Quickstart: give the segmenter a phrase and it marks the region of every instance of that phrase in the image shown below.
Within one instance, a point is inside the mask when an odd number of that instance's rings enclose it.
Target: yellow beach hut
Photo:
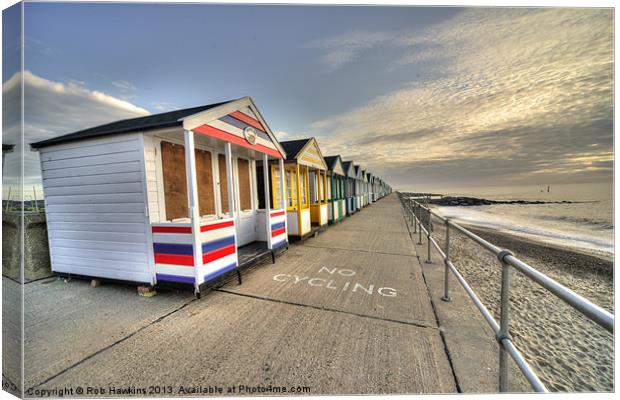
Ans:
[[[328,221],[327,186],[327,166],[323,158],[321,151],[315,138],[308,138],[299,140],[285,141],[280,143],[287,155],[284,163],[287,218],[289,237],[304,238],[327,226]],[[273,188],[279,181],[277,165],[273,164],[272,169]]]

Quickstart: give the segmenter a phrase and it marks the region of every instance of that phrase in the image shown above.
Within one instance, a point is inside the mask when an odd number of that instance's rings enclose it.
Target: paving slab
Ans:
[[[24,364],[26,372],[25,383],[26,388],[33,386],[64,370],[84,358],[113,344],[194,299],[192,292],[179,292],[167,291],[151,298],[145,298],[138,295],[135,286],[103,282],[101,286],[95,288],[91,287],[88,280],[74,279],[66,282],[58,277],[29,283],[25,285],[25,311],[24,315],[25,335]]]
[[[386,214],[383,213],[379,215],[372,213],[367,213],[364,210],[353,215],[330,227],[330,230],[337,231],[347,230],[370,231],[375,231],[401,233],[405,234],[408,232],[406,227],[403,223],[403,216],[395,212],[391,211]]]
[[[328,230],[316,237],[306,241],[304,245],[308,247],[339,249],[363,251],[370,253],[378,253],[413,256],[415,252],[408,235],[403,233],[385,232],[373,230],[364,230],[348,229],[346,230]]]
[[[298,304],[306,305],[371,317],[430,326],[436,326],[434,314],[426,290],[420,268],[415,257],[361,251],[310,247],[306,245],[293,246],[274,263],[248,272],[242,286],[232,282],[225,286],[223,290],[241,294]]]
[[[89,359],[47,383],[38,389],[84,386],[148,388],[153,385],[170,386],[171,395],[178,395],[180,386],[192,388],[214,386],[224,388],[246,386],[309,387],[309,394],[425,393],[447,393],[455,390],[453,377],[437,330],[306,307],[250,298],[222,292],[215,292],[200,301],[195,302],[111,348]]]

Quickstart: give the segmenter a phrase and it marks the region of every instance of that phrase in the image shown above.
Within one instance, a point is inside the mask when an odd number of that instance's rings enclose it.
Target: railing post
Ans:
[[[417,225],[415,213],[415,209],[413,207],[411,210],[412,221],[413,229],[414,229],[413,233],[416,233],[417,229]]]
[[[444,262],[445,266],[444,277],[444,295],[442,298],[443,301],[448,302],[452,301],[449,295],[449,277],[450,271],[449,264],[450,258],[449,254],[450,244],[450,228],[449,223],[447,218],[445,224],[446,233],[445,240],[445,258]]]
[[[408,210],[411,215],[412,209],[412,205],[410,200],[409,198],[408,205]],[[413,224],[413,220],[412,218],[412,222]]]
[[[426,263],[432,263],[431,256],[431,215],[430,208],[428,208],[427,211],[428,216],[427,225],[427,258]]]
[[[508,255],[513,255],[508,250],[503,250],[497,255],[502,265],[501,284],[501,293],[500,328],[497,337],[499,348],[499,392],[508,392],[508,354],[503,345],[503,340],[509,338],[509,315],[510,275],[510,267],[503,259]]]
[[[418,245],[422,245],[422,230],[421,211],[421,207],[420,203],[417,203],[418,213],[418,219],[417,217],[418,225],[418,232],[419,236],[418,239]]]

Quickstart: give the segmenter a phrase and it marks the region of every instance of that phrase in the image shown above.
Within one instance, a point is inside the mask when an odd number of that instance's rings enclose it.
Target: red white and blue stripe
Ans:
[[[217,277],[237,267],[237,255],[234,219],[218,220],[207,224],[201,225],[199,235],[202,259],[196,271],[194,255],[194,239],[190,225],[174,223],[156,224],[152,226],[156,278],[158,282],[163,281],[193,284],[201,284]]]
[[[286,219],[286,214],[285,210],[275,210],[270,212],[271,242],[271,248],[276,249],[287,244],[287,235],[285,219]]]
[[[157,281],[165,281],[195,284],[192,228],[189,224],[161,224],[152,226],[153,243],[156,277]]]
[[[221,220],[201,226],[200,239],[202,255],[202,264],[197,275],[199,284],[213,279],[237,267],[238,263],[235,234],[235,224],[233,219]]]

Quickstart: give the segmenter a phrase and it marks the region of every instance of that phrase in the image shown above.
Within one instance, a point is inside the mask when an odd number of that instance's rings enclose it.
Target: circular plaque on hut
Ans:
[[[244,128],[243,132],[244,134],[245,139],[252,145],[256,143],[256,134],[255,130],[251,127],[247,126],[249,127]]]

